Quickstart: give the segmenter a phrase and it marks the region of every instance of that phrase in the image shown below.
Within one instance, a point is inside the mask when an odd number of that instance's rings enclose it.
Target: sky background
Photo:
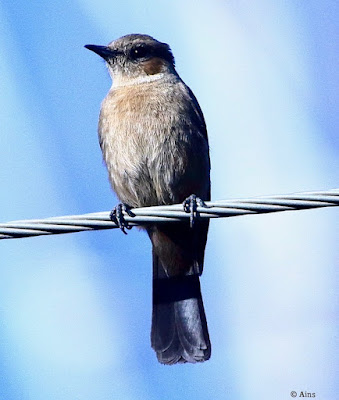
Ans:
[[[332,0],[316,1],[227,1],[215,0],[158,2],[87,0],[32,1],[2,0],[0,7],[0,161],[1,221],[5,221],[111,210],[118,201],[110,188],[97,139],[97,123],[100,104],[111,84],[103,60],[82,47],[86,44],[105,44],[127,33],[146,33],[171,45],[179,73],[198,98],[206,119],[210,139],[212,170],[212,200],[339,188],[339,172],[337,33],[338,2]],[[204,364],[165,366],[159,365],[150,346],[151,305],[151,246],[145,234],[134,229],[126,236],[115,230],[2,241],[0,257],[0,399],[11,400],[205,399],[289,400],[291,391],[314,393],[320,400],[334,400],[339,392],[338,325],[338,300],[339,232],[337,208],[329,208],[270,215],[249,216],[212,221],[206,253],[205,270],[201,282],[212,344],[212,359]]]

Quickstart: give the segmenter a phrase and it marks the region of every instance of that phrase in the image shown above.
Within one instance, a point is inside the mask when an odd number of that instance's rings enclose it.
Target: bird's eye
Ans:
[[[137,59],[145,58],[145,57],[149,56],[149,51],[146,47],[142,46],[139,46],[132,49],[131,54],[132,58],[136,60]]]

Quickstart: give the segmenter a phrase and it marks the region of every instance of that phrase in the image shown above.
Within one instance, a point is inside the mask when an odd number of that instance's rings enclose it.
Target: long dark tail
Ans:
[[[169,276],[168,271],[168,265],[164,266],[154,247],[156,241],[150,234],[153,244],[153,305],[151,339],[152,348],[156,351],[157,357],[160,363],[169,364],[192,362],[190,363],[202,362],[209,359],[211,354],[211,347],[204,308],[201,294],[199,278],[200,272],[197,268],[192,268],[184,274],[176,274],[173,276]],[[179,243],[177,242],[173,251],[176,250]],[[168,240],[168,235],[169,231],[165,232]]]

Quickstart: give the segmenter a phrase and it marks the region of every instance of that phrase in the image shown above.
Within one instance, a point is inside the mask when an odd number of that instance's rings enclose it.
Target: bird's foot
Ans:
[[[132,217],[136,216],[135,215],[131,210],[130,206],[124,203],[120,203],[111,211],[110,216],[111,221],[115,223],[121,230],[124,234],[127,234],[126,229],[130,230],[132,228],[125,219],[124,217],[124,213]]]
[[[184,210],[186,213],[190,213],[190,227],[193,228],[196,219],[199,215],[198,211],[197,213],[197,208],[198,206],[203,207],[208,207],[202,199],[198,197],[194,194],[192,194],[184,200],[183,204]]]

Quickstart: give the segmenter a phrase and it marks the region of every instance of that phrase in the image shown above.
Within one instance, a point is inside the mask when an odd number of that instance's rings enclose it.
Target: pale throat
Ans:
[[[165,73],[156,73],[158,74],[148,75],[142,75],[133,78],[129,77],[116,76],[112,77],[112,88],[116,88],[120,87],[129,86],[140,85],[138,84],[148,83],[163,79],[165,77]]]

